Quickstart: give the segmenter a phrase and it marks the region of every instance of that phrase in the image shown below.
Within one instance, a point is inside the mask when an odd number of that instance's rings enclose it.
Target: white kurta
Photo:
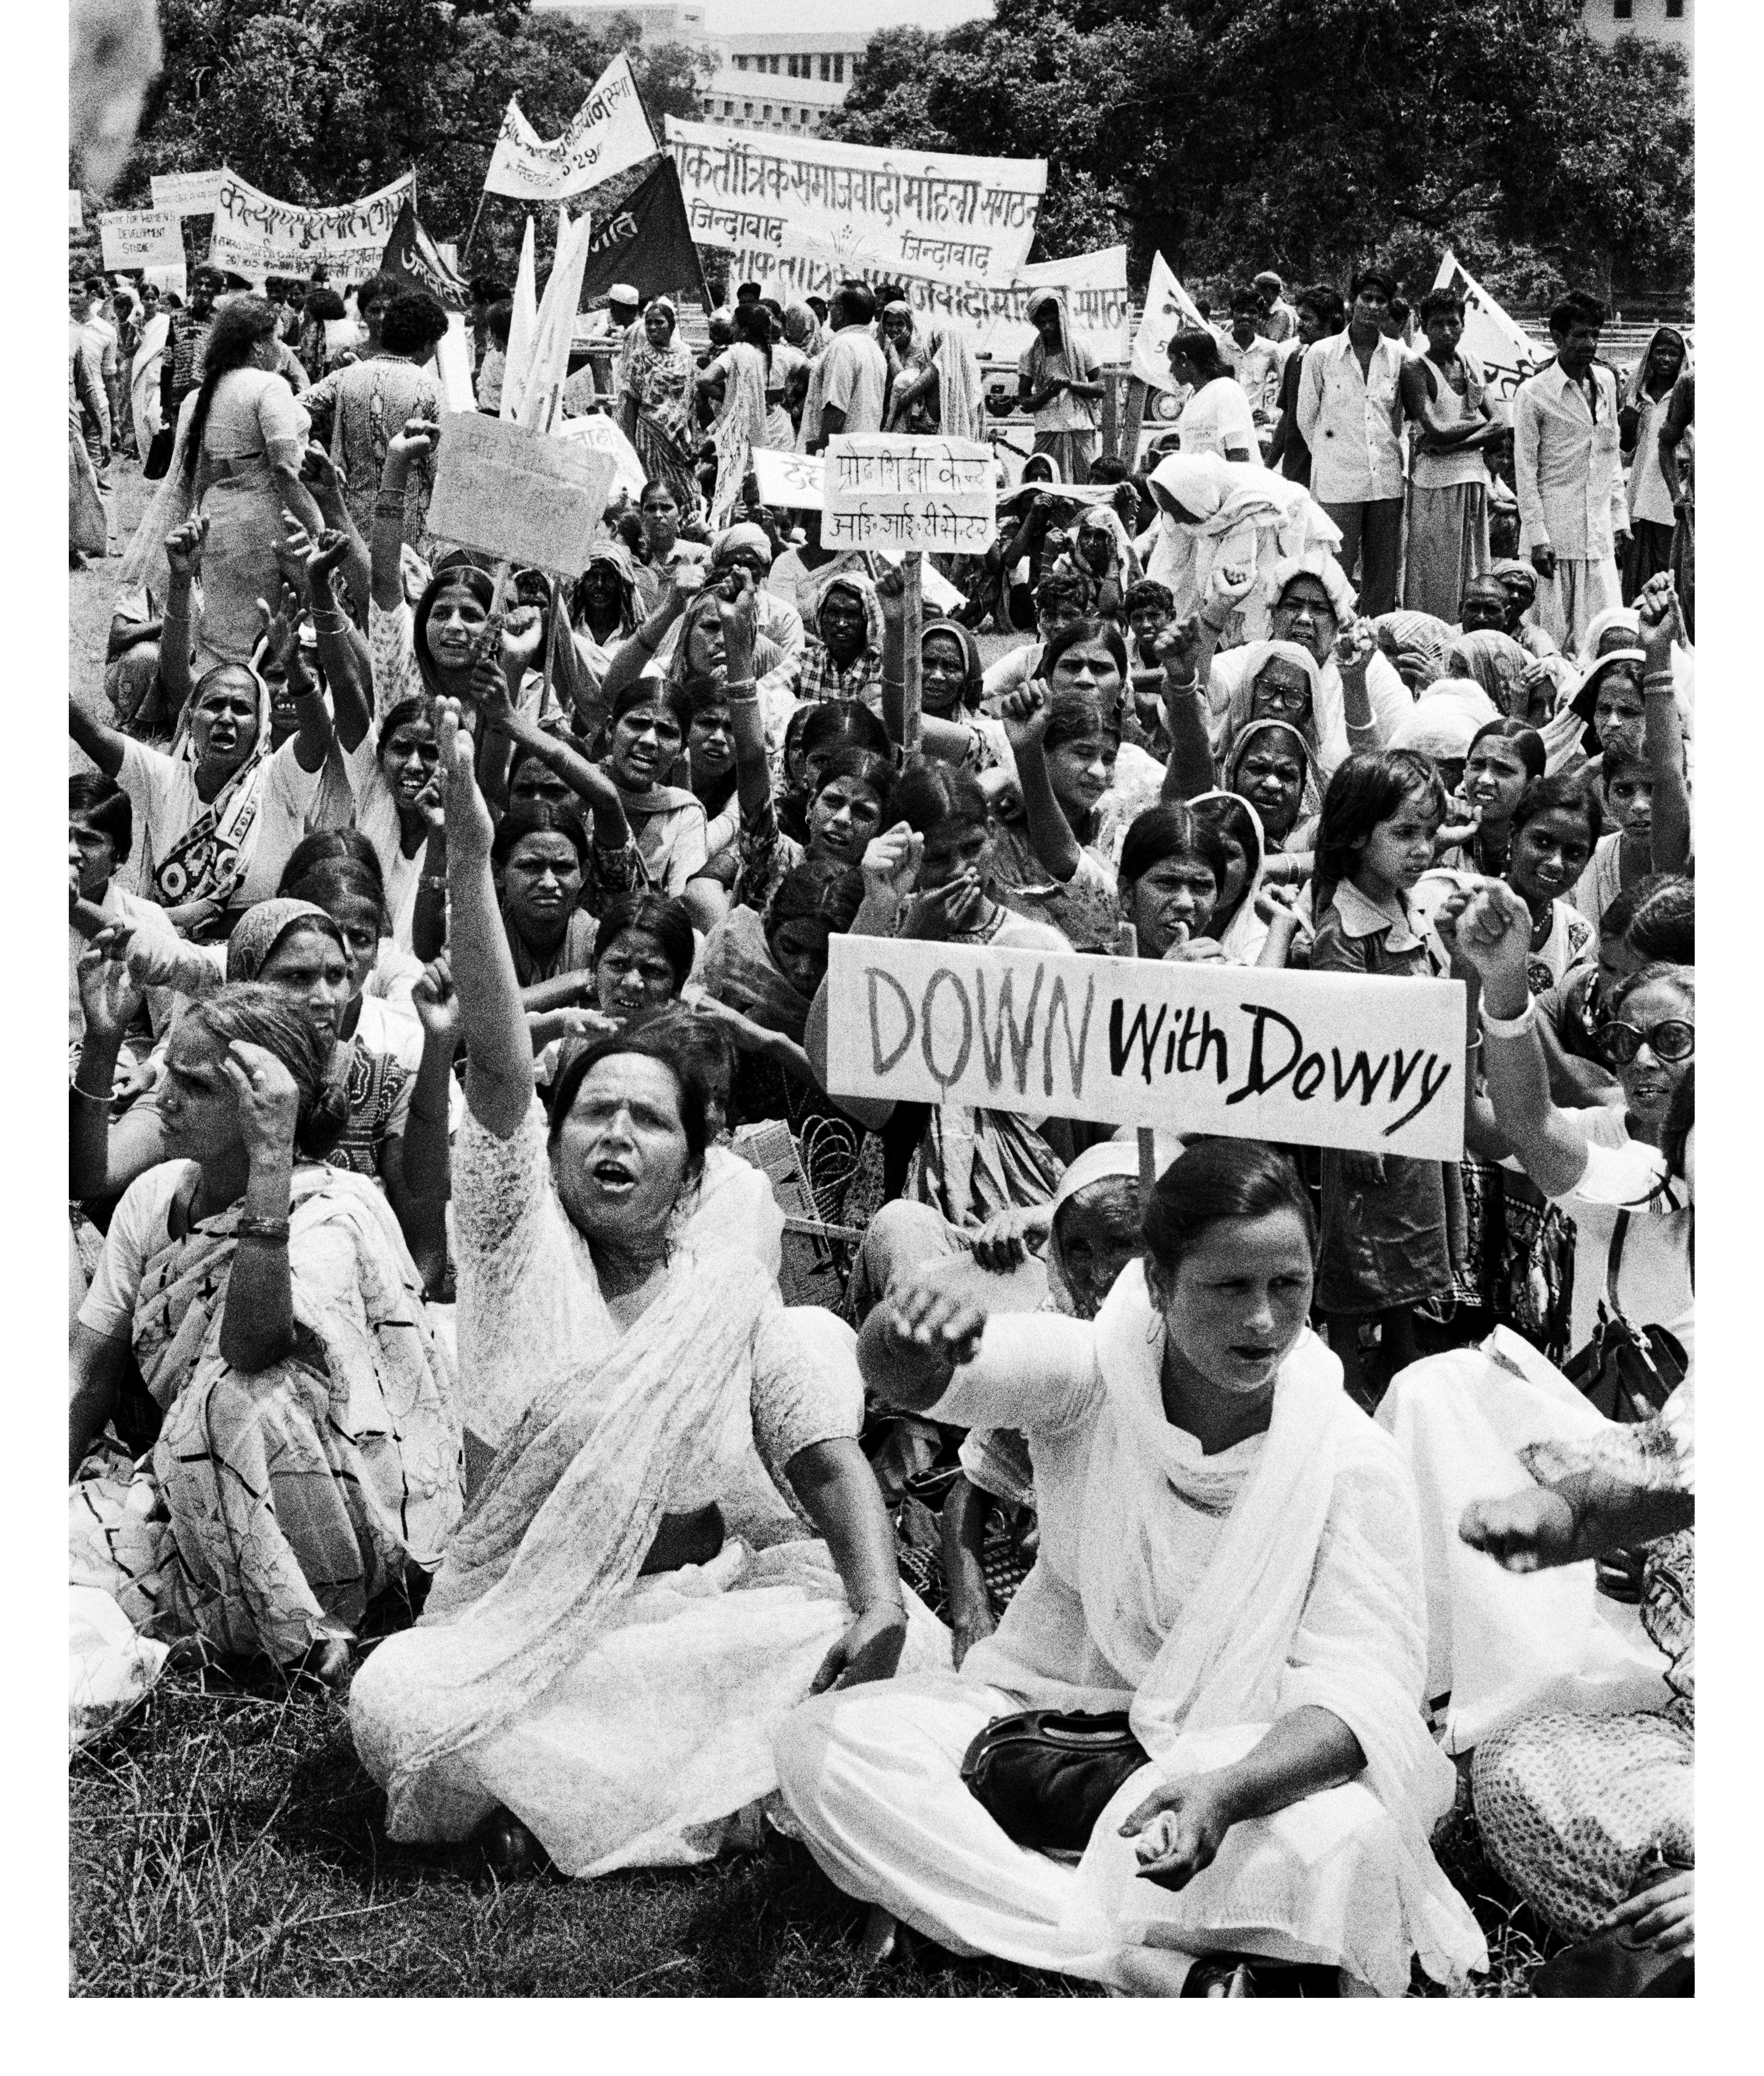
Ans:
[[[1269,1432],[1212,1458],[1162,1417],[1162,1343],[1138,1263],[1124,1272],[1094,1326],[1042,1315],[990,1319],[981,1349],[932,1412],[940,1421],[1019,1426],[1028,1438],[1041,1526],[1038,1562],[992,1636],[970,1650],[959,1675],[932,1675],[809,1701],[786,1720],[775,1742],[782,1800],[819,1860],[847,1891],[885,1907],[945,1945],[1098,1980],[1120,1990],[1177,1994],[1195,1954],[1215,1947],[1334,1966],[1384,1995],[1404,1993],[1413,1954],[1440,1980],[1487,1963],[1476,1920],[1431,1858],[1426,1838],[1452,1799],[1452,1771],[1421,1725],[1425,1639],[1414,1496],[1395,1454],[1341,1391],[1339,1363],[1307,1332],[1282,1368]],[[1080,1866],[1071,1870],[1011,1842],[961,1782],[961,1753],[986,1721],[1024,1707],[1130,1710],[1134,1730],[1152,1757],[1098,1819]],[[1228,1764],[1251,1747],[1275,1719],[1305,1704],[1328,1708],[1353,1729],[1368,1758],[1359,1779],[1233,1828],[1214,1863],[1175,1894],[1143,1881],[1119,1822],[1158,1783]]]

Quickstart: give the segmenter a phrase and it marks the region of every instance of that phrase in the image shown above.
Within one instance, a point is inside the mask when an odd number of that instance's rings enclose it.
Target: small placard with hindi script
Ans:
[[[917,550],[948,554],[982,554],[993,542],[995,529],[995,463],[990,447],[985,443],[936,437],[878,434],[833,436],[827,444],[823,501],[822,546],[835,551],[855,546],[894,550]]]

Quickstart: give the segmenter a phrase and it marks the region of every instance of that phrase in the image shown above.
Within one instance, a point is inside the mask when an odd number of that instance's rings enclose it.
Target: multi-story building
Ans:
[[[807,34],[721,37],[712,41],[720,60],[718,71],[699,96],[705,119],[735,127],[813,135],[830,114],[844,104],[859,58],[870,41],[868,34],[820,31]]]
[[[712,31],[704,0],[534,0],[534,11],[563,15],[585,23],[618,12],[635,18],[644,40],[704,45],[716,58],[718,69],[700,92],[700,112],[704,120],[733,127],[812,135],[846,98],[858,60],[870,41],[870,31],[729,35]]]
[[[1582,23],[1589,36],[1608,44],[1625,35],[1634,35],[1646,40],[1690,45],[1693,43],[1693,0],[1583,0]]]

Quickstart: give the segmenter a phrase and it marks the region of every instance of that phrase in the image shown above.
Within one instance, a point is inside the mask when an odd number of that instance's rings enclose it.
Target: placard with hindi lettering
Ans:
[[[947,554],[982,554],[995,536],[995,461],[989,444],[928,435],[866,434],[834,435],[825,449],[821,538],[824,549],[920,550]]]

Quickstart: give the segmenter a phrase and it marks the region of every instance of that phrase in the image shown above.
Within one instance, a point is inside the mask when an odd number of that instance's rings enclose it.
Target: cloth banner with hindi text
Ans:
[[[305,208],[279,201],[251,186],[229,169],[223,172],[216,196],[209,261],[214,265],[251,278],[275,275],[307,277],[316,262],[344,281],[364,278],[376,271],[404,206],[414,201],[414,172],[409,172],[385,187],[355,201],[330,207]]]
[[[558,138],[542,139],[512,97],[505,112],[484,183],[486,191],[530,201],[557,203],[634,166],[661,149],[650,127],[626,53],[621,52],[598,78],[582,106]]]
[[[664,127],[679,171],[691,234],[696,242],[742,253],[754,248],[781,258],[790,242],[804,240],[842,277],[907,272],[926,279],[957,281],[1011,277],[1027,261],[1046,183],[1046,161],[896,151],[684,122],[670,116]]]
[[[150,176],[152,208],[181,216],[213,214],[224,173],[219,168],[195,172]]]

